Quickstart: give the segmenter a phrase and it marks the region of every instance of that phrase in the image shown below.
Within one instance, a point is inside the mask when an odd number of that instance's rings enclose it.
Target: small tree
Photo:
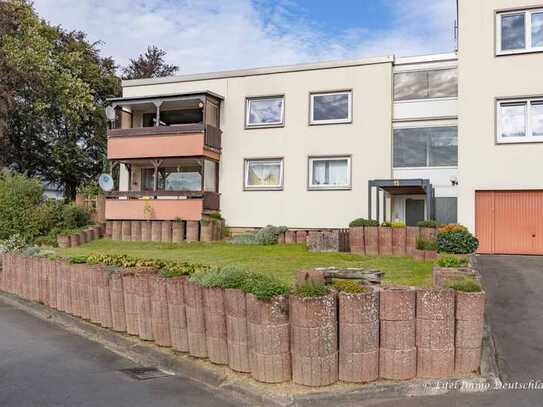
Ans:
[[[152,78],[168,76],[172,75],[178,71],[178,66],[167,64],[164,59],[167,52],[153,45],[148,47],[146,52],[144,54],[140,54],[137,59],[130,59],[129,65],[123,69],[123,79],[131,79]]]

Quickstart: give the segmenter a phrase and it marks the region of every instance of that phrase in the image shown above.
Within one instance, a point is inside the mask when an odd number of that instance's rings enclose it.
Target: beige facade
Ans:
[[[542,189],[543,181],[540,170],[543,154],[543,143],[496,144],[496,99],[530,96],[543,96],[543,53],[533,53],[496,56],[496,11],[543,6],[542,0],[487,0],[481,1],[459,0],[459,95],[458,99],[459,123],[459,185],[458,220],[474,231],[475,225],[475,190]]]
[[[367,188],[369,178],[391,178],[392,58],[379,58],[336,64],[330,69],[327,64],[308,65],[304,70],[295,67],[264,75],[228,76],[216,79],[177,81],[138,86],[138,81],[125,83],[123,97],[171,94],[178,94],[194,91],[208,90],[224,96],[221,113],[222,147],[220,170],[221,213],[231,227],[259,227],[267,224],[284,225],[294,228],[346,227],[353,218],[367,216]],[[344,190],[308,190],[308,164],[310,156],[351,156],[351,188]],[[350,90],[352,94],[352,119],[351,123],[317,125],[309,125],[309,98],[311,92],[332,91]],[[281,190],[269,191],[244,191],[244,159],[283,158],[283,186]],[[284,127],[245,129],[245,115],[246,97],[284,95],[285,104]]]

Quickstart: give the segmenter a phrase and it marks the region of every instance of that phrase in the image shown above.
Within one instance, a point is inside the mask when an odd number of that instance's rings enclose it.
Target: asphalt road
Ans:
[[[211,407],[240,405],[230,403],[203,385],[174,376],[140,381],[131,378],[118,370],[137,366],[135,364],[109,351],[100,345],[0,302],[0,407],[7,407],[169,407],[194,406]]]
[[[0,302],[0,407],[27,407],[128,406],[132,407],[167,406],[232,406],[241,404],[222,398],[219,393],[197,383],[177,377],[168,377],[142,381],[134,380],[118,370],[133,367],[133,363],[111,352],[100,345]],[[487,311],[495,339],[502,380],[509,382],[543,381],[543,257],[503,256],[481,256],[477,259],[489,296]],[[468,394],[455,393],[442,396],[433,396],[396,400],[379,400],[351,403],[334,403],[334,407],[349,406],[410,407],[473,407],[477,406],[500,407],[543,407],[543,391],[520,391],[502,390],[492,392]]]

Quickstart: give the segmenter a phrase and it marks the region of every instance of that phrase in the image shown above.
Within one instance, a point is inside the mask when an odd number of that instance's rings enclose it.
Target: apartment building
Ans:
[[[387,56],[355,60],[123,81],[123,97],[111,101],[117,112],[115,125],[108,135],[108,155],[118,176],[118,189],[106,201],[106,216],[110,219],[136,220],[152,218],[198,220],[207,212],[219,211],[231,228],[251,228],[272,224],[304,229],[346,227],[353,218],[362,217],[384,220],[400,220],[412,225],[423,219],[464,223],[480,237],[482,252],[517,253],[543,253],[543,195],[537,163],[541,160],[543,133],[543,36],[543,3],[539,1],[502,0],[458,1],[459,24],[457,53],[405,58]]]

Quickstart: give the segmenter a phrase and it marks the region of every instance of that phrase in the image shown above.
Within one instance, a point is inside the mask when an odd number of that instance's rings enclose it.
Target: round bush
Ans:
[[[64,221],[62,221],[64,229],[75,229],[83,227],[88,225],[90,221],[90,215],[89,211],[72,203],[64,207],[62,216]]]
[[[351,227],[370,226],[379,226],[379,222],[376,220],[370,220],[363,218],[358,218],[354,220],[348,225]]]
[[[436,241],[438,251],[447,253],[460,254],[467,254],[474,253],[477,249],[479,245],[478,239],[466,230],[457,230],[455,231],[447,231],[438,233]]]

